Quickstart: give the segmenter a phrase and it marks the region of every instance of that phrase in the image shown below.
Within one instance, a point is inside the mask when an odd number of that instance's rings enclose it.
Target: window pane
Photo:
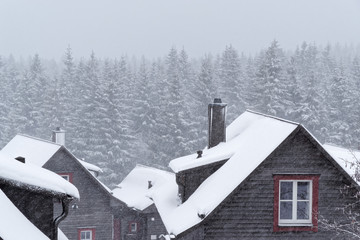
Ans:
[[[309,219],[310,214],[309,211],[309,201],[300,201],[302,202],[297,202],[297,219]]]
[[[280,200],[292,200],[293,186],[293,182],[280,182]]]
[[[81,232],[81,239],[85,239],[85,232]]]
[[[292,202],[291,202],[285,201],[287,202],[280,202],[280,219],[292,219]]]
[[[300,200],[309,200],[310,194],[310,182],[298,182],[297,185],[298,186],[297,193],[297,199]]]
[[[86,239],[90,239],[90,232],[86,232]]]

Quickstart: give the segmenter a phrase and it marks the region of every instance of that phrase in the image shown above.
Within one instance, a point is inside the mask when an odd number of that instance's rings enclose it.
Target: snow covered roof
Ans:
[[[13,158],[19,157],[20,156],[25,158],[27,164],[28,162],[41,167],[62,147],[65,147],[61,145],[50,141],[49,141],[21,134],[17,134],[1,151],[3,154]],[[100,168],[92,164],[79,159],[74,156],[85,168],[91,171],[98,172],[103,172]]]
[[[91,171],[101,173],[103,172],[101,168],[93,164],[86,162],[83,160],[77,159],[85,168]]]
[[[21,213],[19,209],[14,206],[13,204],[4,193],[0,189],[0,237],[5,240],[31,239],[44,240],[48,240],[50,239],[46,236],[37,228]]]
[[[15,158],[20,156],[25,158],[27,163],[29,162],[38,166],[43,166],[61,147],[61,145],[52,142],[39,139],[24,135],[17,134],[1,151],[2,153],[12,158]]]
[[[154,191],[152,197],[165,225],[168,233],[177,235],[201,222],[205,218],[200,218],[199,215],[207,216],[264,160],[299,126],[299,124],[281,119],[264,115],[250,111],[246,111],[237,118],[232,124],[227,127],[227,142],[218,145],[210,149],[205,149],[201,158],[196,159],[197,155],[195,154],[179,158],[170,162],[170,167],[176,172],[204,165],[222,160],[229,159],[222,167],[204,181],[193,194],[189,197],[187,201],[178,206],[176,201],[177,191],[177,186],[173,183],[169,183],[162,186],[156,191]]]
[[[79,199],[79,193],[77,188],[72,184],[64,179],[60,176],[50,171],[30,163],[26,164],[20,162],[14,159],[7,156],[0,152],[0,178],[14,183],[20,186],[22,186],[39,189],[39,188],[57,194],[66,194]]]
[[[202,158],[197,158],[197,154],[194,154],[178,158],[171,161],[169,165],[174,172],[178,172],[231,158],[237,152],[245,152],[246,156],[253,149],[264,149],[259,144],[267,145],[267,142],[261,141],[264,137],[267,137],[273,141],[275,140],[280,141],[284,140],[299,124],[294,122],[262,114],[248,110],[242,114],[226,128],[226,143],[222,143],[210,149],[206,148],[203,151]],[[239,142],[245,142],[246,146],[250,146],[250,149],[242,148],[239,149]],[[259,150],[258,155],[264,155],[263,151]],[[245,146],[243,143],[241,146]]]
[[[113,191],[113,196],[125,203],[128,207],[135,208],[142,211],[148,207],[154,203],[149,197],[150,193],[155,189],[168,182],[173,182],[175,185],[175,174],[165,171],[141,165],[137,165]],[[149,190],[149,180],[152,186]]]
[[[349,149],[344,148],[328,144],[324,144],[323,146],[325,149],[334,159],[355,181],[356,182],[360,185],[359,171],[360,163],[360,151]]]

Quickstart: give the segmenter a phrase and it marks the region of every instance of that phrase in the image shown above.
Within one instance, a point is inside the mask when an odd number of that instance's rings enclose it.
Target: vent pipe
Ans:
[[[25,163],[25,158],[20,156],[19,156],[14,159],[22,163]]]
[[[222,102],[220,98],[215,98],[213,103],[209,104],[208,107],[208,118],[209,122],[208,139],[208,148],[211,148],[217,145],[221,142],[225,142],[226,140],[226,127],[225,123],[226,117],[226,110],[227,104]]]

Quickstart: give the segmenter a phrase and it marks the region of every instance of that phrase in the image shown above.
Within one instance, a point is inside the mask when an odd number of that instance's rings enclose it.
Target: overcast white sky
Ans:
[[[117,57],[124,54],[137,56],[160,57],[168,53],[170,47],[175,46],[180,50],[183,46],[192,57],[199,57],[208,52],[217,53],[221,52],[227,44],[231,44],[239,50],[248,53],[256,52],[269,45],[275,37],[284,49],[293,49],[304,41],[315,42],[319,44],[334,43],[351,44],[358,45],[360,41],[360,0],[141,0],[0,0],[0,55],[28,56],[37,53],[44,58],[60,58],[69,43],[76,57],[89,56],[92,50],[100,57]]]

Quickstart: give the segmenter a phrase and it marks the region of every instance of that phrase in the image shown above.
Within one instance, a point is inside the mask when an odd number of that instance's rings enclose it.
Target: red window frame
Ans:
[[[130,221],[132,222],[129,222],[129,233],[137,233],[139,230],[139,223],[134,221]],[[136,224],[136,231],[132,231],[132,224]]]
[[[318,209],[319,187],[319,179],[320,175],[273,175],[274,183],[274,217],[273,232],[300,231],[309,231],[318,232]],[[312,214],[311,218],[312,218],[311,222],[312,226],[279,226],[279,186],[281,180],[303,180],[312,181]]]
[[[73,173],[58,173],[58,175],[63,176],[61,177],[66,176],[69,178],[69,182],[72,183],[73,183]]]
[[[90,231],[92,232],[91,239],[91,240],[95,240],[95,228],[82,228],[78,229],[78,240],[81,240],[81,232],[86,231]]]

